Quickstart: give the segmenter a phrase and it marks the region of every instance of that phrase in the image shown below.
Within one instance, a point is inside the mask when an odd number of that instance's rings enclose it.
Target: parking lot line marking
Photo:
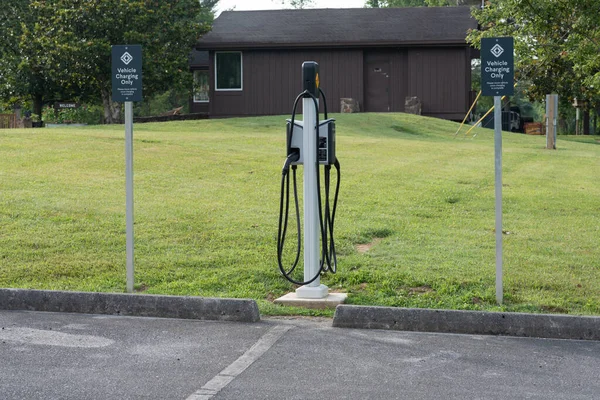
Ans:
[[[209,381],[200,389],[188,397],[187,400],[209,400],[225,387],[254,362],[258,359],[267,351],[289,330],[294,326],[284,325],[279,325],[272,328],[268,331],[248,350],[241,356]]]

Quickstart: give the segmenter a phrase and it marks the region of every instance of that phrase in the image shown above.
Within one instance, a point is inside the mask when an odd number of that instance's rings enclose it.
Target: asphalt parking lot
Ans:
[[[226,322],[21,311],[0,311],[0,399],[309,399],[586,399],[597,398],[600,391],[600,341],[560,340],[333,328],[329,319],[264,319],[257,323]]]

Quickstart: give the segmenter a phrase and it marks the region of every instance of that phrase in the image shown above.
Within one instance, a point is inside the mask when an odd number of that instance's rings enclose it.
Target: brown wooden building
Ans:
[[[320,65],[321,87],[327,96],[329,110],[339,112],[340,98],[352,98],[359,101],[361,112],[403,112],[406,96],[417,96],[422,103],[422,115],[457,120],[462,119],[468,110],[471,81],[470,61],[476,54],[465,41],[467,30],[477,26],[468,7],[449,7],[437,8],[421,7],[417,8],[277,10],[263,11],[225,11],[214,21],[213,28],[197,42],[195,55],[189,64],[195,72],[196,88],[191,110],[195,112],[208,112],[212,116],[231,116],[289,114],[296,96],[301,90],[301,65],[303,61],[317,61]]]

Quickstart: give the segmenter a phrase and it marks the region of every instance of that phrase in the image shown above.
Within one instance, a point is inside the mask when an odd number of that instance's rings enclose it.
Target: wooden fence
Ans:
[[[14,114],[0,114],[0,129],[15,128],[17,128],[16,121],[16,115]]]

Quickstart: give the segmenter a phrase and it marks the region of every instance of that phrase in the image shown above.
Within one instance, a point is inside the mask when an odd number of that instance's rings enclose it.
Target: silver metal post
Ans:
[[[134,287],[134,218],[133,175],[133,102],[125,102],[125,147],[126,169],[126,258],[127,280],[126,288],[128,293],[133,293]]]
[[[501,96],[494,96],[494,132],[495,154],[495,221],[496,243],[496,299],[498,304],[502,304],[503,300],[503,269],[502,246],[503,235],[502,228],[502,121]]]

